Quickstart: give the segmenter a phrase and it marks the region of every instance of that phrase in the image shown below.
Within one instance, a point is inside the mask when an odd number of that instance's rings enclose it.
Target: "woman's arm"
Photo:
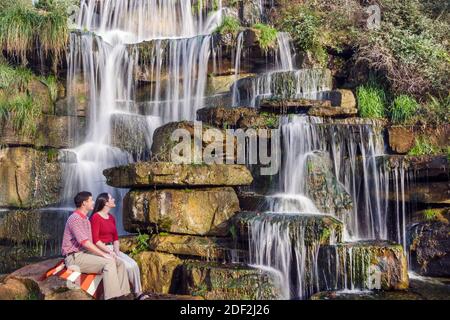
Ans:
[[[113,244],[114,252],[117,254],[115,255],[119,255],[120,251],[120,246],[117,229],[115,218],[112,214],[111,216],[114,226],[114,233]]]
[[[113,243],[114,251],[116,254],[117,255],[119,255],[120,251],[120,245],[119,240],[115,240]]]

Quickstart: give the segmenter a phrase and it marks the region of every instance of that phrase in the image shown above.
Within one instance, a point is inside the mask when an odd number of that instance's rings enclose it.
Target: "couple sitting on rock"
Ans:
[[[118,235],[114,216],[108,212],[115,207],[115,199],[107,193],[103,193],[98,196],[94,205],[91,192],[84,191],[77,194],[74,199],[76,210],[69,216],[65,227],[62,244],[62,253],[64,257],[66,267],[83,273],[95,273],[103,275],[103,287],[105,300],[115,298],[131,298],[130,282],[135,296],[139,296],[142,292],[139,267],[134,260],[119,250]],[[92,210],[94,210],[89,220],[87,215]]]

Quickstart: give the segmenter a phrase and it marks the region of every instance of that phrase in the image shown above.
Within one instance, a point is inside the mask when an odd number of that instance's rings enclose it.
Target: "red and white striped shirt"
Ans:
[[[69,254],[81,251],[83,244],[88,240],[92,242],[92,236],[91,225],[88,217],[79,211],[76,211],[71,214],[67,220],[63,236],[62,245],[62,255],[65,256]]]

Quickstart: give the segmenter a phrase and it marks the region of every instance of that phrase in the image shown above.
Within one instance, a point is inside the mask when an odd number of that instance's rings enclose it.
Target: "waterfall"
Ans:
[[[191,0],[103,0],[82,0],[76,23],[78,31],[71,33],[69,50],[67,59],[68,63],[67,87],[69,105],[75,109],[87,100],[86,114],[88,125],[87,136],[84,142],[71,150],[76,156],[76,162],[65,165],[65,177],[64,200],[69,201],[78,192],[82,190],[92,191],[94,197],[102,192],[110,192],[117,200],[118,205],[117,212],[121,212],[121,201],[126,191],[108,187],[102,174],[103,169],[129,163],[135,160],[131,153],[113,146],[111,126],[112,116],[119,114],[123,117],[142,114],[146,116],[144,123],[146,144],[150,147],[153,131],[159,126],[170,121],[194,119],[196,109],[202,106],[206,85],[208,62],[211,49],[211,33],[222,20],[221,0],[213,5],[208,2],[199,2],[201,10],[194,12]],[[143,83],[150,84],[143,103],[137,103],[136,90]],[[117,220],[121,231],[121,219]],[[207,9],[203,10],[203,4],[207,4]]]
[[[256,107],[262,98],[278,97],[289,98],[302,98],[315,99],[319,98],[324,91],[332,90],[332,78],[329,70],[319,69],[301,69],[292,71],[274,71],[253,77],[250,77],[238,80],[236,85],[239,91],[239,100],[236,105],[246,105]],[[282,64],[288,64],[286,61]]]
[[[277,66],[277,70],[281,70],[285,71],[294,70],[294,65],[292,52],[295,52],[291,44],[291,38],[289,34],[285,32],[278,32],[277,35],[278,52],[276,64]]]
[[[291,121],[284,117],[281,126],[283,141],[282,149],[284,154],[280,175],[280,180],[279,193],[268,197],[270,208],[272,212],[288,212],[293,213],[298,212],[315,213],[319,213],[319,211],[309,197],[306,175],[307,175],[308,158],[314,157],[313,151],[318,149],[317,143],[318,138],[314,122],[319,122],[320,118],[294,117]]]
[[[241,60],[242,48],[243,44],[244,34],[242,31],[238,36],[237,39],[237,47],[235,57],[235,70],[234,82],[232,88],[232,106],[236,105],[239,99],[238,97],[237,82],[240,71]]]
[[[311,219],[304,215],[292,214],[264,214],[264,215],[253,217],[248,221],[249,239],[250,263],[254,266],[264,269],[268,267],[278,271],[280,279],[283,299],[303,299],[320,290],[318,263],[318,256],[320,247],[321,235],[320,228],[315,217]],[[334,228],[329,240],[332,244],[337,240]]]

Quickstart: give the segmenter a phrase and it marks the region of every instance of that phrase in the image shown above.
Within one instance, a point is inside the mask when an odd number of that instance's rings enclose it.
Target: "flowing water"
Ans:
[[[204,105],[209,61],[221,58],[214,50],[212,33],[222,20],[223,9],[220,1],[200,1],[200,8],[210,8],[196,11],[191,0],[83,0],[76,22],[79,31],[71,33],[68,57],[67,93],[70,104],[75,108],[87,100],[88,133],[84,142],[71,150],[76,156],[76,161],[66,165],[64,198],[69,201],[80,190],[90,190],[95,196],[101,192],[110,192],[118,201],[117,213],[121,213],[120,202],[126,191],[108,187],[102,174],[103,169],[140,160],[142,149],[127,151],[114,146],[111,122],[112,117],[142,116],[145,120],[138,130],[144,132],[146,148],[151,145],[153,130],[169,121],[194,120],[196,110]],[[266,270],[272,270],[283,286],[283,298],[305,298],[321,289],[318,260],[321,236],[319,232],[307,241],[305,235],[312,228],[296,218],[301,214],[339,216],[335,208],[319,209],[307,180],[309,163],[319,161],[319,151],[329,157],[334,175],[353,201],[352,212],[342,219],[345,224],[347,239],[392,239],[406,245],[405,224],[407,212],[404,202],[404,194],[408,183],[407,174],[403,166],[393,170],[377,159],[385,153],[381,127],[376,123],[327,123],[323,119],[303,116],[282,118],[283,160],[277,192],[268,196],[271,213],[264,218],[254,218],[249,225],[250,263]],[[239,80],[244,41],[242,32],[238,37],[234,62],[235,82],[232,88],[232,106],[247,105],[256,107],[263,97],[307,98],[316,100],[333,87],[330,70],[316,69],[296,69],[294,52],[289,36],[281,32],[277,36],[278,46],[274,70],[252,77]],[[389,229],[388,214],[393,206],[381,197],[392,190],[398,195],[394,204],[395,229]],[[344,288],[366,287],[360,278],[356,283],[351,272],[344,272]],[[271,5],[270,1],[260,1],[261,15]],[[345,264],[354,265],[356,257],[351,251]],[[364,274],[366,265],[359,265],[358,274]],[[330,242],[335,243],[335,235],[331,235]],[[138,90],[146,92],[138,96]]]
[[[69,102],[75,109],[84,99],[88,101],[87,111],[88,127],[85,142],[70,151],[76,154],[76,163],[66,164],[64,198],[69,202],[79,190],[90,190],[95,196],[101,192],[110,192],[118,201],[119,206],[116,210],[120,212],[120,202],[126,191],[108,187],[102,174],[103,169],[135,161],[132,154],[113,146],[111,142],[111,116],[119,114],[123,116],[136,113],[136,90],[139,83],[136,74],[138,69],[145,74],[145,82],[151,84],[147,92],[144,107],[147,117],[145,132],[147,144],[151,145],[152,134],[156,127],[170,121],[194,119],[196,109],[201,106],[206,84],[207,70],[211,41],[211,33],[221,21],[222,13],[221,0],[215,11],[209,10],[194,13],[191,1],[168,0],[164,1],[154,0],[83,0],[76,21],[79,32],[71,33],[68,57],[68,70],[67,83]],[[201,7],[206,3],[199,2]]]

